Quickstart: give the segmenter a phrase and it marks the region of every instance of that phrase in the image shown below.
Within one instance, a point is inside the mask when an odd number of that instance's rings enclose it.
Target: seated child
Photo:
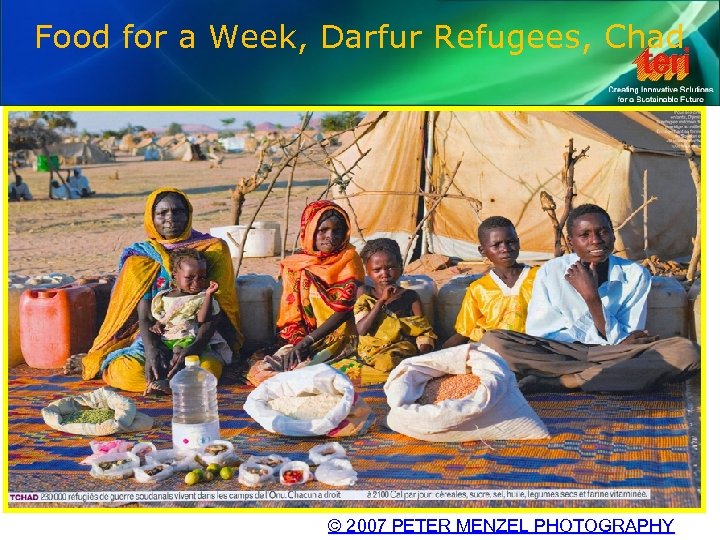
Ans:
[[[524,332],[528,306],[536,273],[539,267],[531,267],[517,262],[520,249],[520,243],[513,224],[506,217],[493,216],[484,220],[478,228],[479,252],[493,264],[492,269],[468,287],[455,323],[456,334],[452,336],[443,344],[443,348],[455,346],[471,341],[478,342],[488,330],[502,329]]]
[[[359,339],[357,358],[338,362],[335,366],[363,385],[382,383],[386,381],[389,372],[400,363],[403,359],[432,351],[437,337],[423,313],[420,299],[417,292],[399,287],[396,282],[402,274],[403,267],[400,249],[396,241],[383,238],[368,241],[360,253],[367,275],[372,281],[372,285],[360,287],[354,310]]]
[[[213,296],[218,289],[218,283],[207,280],[207,262],[201,253],[193,249],[179,249],[172,252],[171,257],[172,279],[171,288],[157,293],[151,303],[151,313],[157,322],[149,330],[161,336],[164,344],[174,352],[171,364],[175,367],[170,371],[168,379],[182,367],[184,358],[188,353],[188,349],[194,342],[202,325],[212,320],[214,316],[220,313],[220,306]],[[216,332],[210,340],[208,355],[202,353],[201,366],[219,376],[222,370],[222,363],[231,364],[232,352],[226,341]],[[167,381],[155,381],[150,389],[162,392],[166,390]]]

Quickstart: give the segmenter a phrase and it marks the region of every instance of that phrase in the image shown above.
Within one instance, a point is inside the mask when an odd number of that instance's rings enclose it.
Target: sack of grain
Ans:
[[[438,442],[456,442],[476,440],[515,440],[548,438],[548,430],[518,389],[514,375],[497,353],[484,345],[468,344],[404,360],[390,374],[384,388],[390,409],[386,422],[390,429],[417,439]],[[468,377],[438,380],[448,375],[471,375],[479,377],[479,385],[472,391],[475,379]],[[426,393],[426,388],[429,383],[436,387]],[[443,388],[443,380],[451,383]]]
[[[299,437],[325,435],[333,437],[351,435],[364,433],[375,419],[369,408],[355,391],[351,381],[342,373],[324,364],[320,364],[281,373],[263,382],[250,393],[244,405],[245,411],[264,428],[270,432]]]
[[[153,425],[153,418],[136,410],[136,406],[133,400],[106,388],[100,388],[95,391],[56,400],[41,410],[42,417],[47,425],[60,431],[76,434],[101,436],[114,434],[149,430]]]

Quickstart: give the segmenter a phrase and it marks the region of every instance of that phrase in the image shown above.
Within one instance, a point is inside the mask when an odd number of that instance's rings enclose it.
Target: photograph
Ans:
[[[494,107],[428,106],[265,108],[8,107],[4,109],[8,194],[6,210],[6,511],[207,509],[470,510],[700,511],[706,503],[702,404],[708,378],[701,379],[703,229],[706,110],[699,107]],[[341,532],[328,522],[322,533],[352,533],[344,518]]]

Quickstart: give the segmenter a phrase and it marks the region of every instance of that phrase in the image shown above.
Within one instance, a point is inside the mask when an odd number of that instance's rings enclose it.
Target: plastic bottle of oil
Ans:
[[[180,450],[195,450],[214,440],[220,439],[217,399],[217,379],[212,373],[200,367],[199,357],[195,355],[185,357],[185,368],[176,374],[170,381],[173,398],[172,434],[174,448]]]

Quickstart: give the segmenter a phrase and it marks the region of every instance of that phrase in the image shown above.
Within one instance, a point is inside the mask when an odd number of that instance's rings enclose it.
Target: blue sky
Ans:
[[[206,124],[212,127],[221,128],[223,123],[219,119],[235,117],[236,121],[232,126],[240,129],[245,121],[250,120],[256,125],[266,121],[273,123],[280,123],[286,126],[292,126],[299,123],[299,115],[302,111],[293,112],[289,111],[213,111],[191,112],[184,111],[166,112],[121,111],[123,112],[73,112],[72,115],[78,124],[77,128],[80,132],[84,129],[90,132],[98,132],[104,130],[115,130],[125,127],[129,123],[136,125],[141,125],[149,129],[154,128],[163,128],[173,122],[184,124]],[[314,113],[316,117],[326,113]]]

